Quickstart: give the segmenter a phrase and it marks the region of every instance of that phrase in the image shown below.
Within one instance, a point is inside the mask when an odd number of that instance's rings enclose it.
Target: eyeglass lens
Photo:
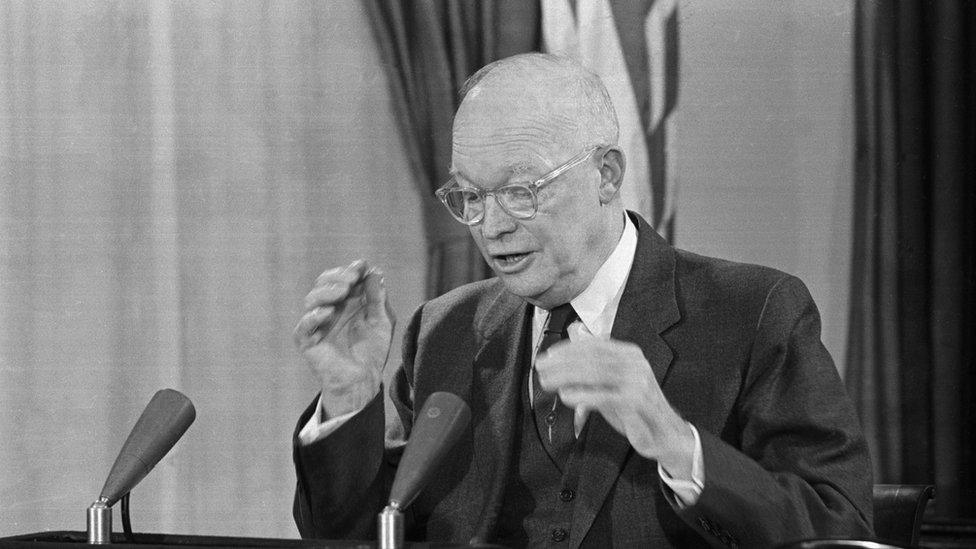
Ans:
[[[454,215],[465,222],[474,222],[483,216],[485,208],[486,192],[470,188],[456,188],[445,192],[445,200]],[[532,190],[526,186],[518,185],[508,185],[491,191],[503,208],[510,214],[516,217],[527,218],[535,214],[535,202]]]

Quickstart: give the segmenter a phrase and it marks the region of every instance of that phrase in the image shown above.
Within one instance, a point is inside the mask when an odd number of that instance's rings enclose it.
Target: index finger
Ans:
[[[594,339],[588,339],[577,341],[572,341],[568,339],[564,339],[554,343],[544,351],[537,356],[537,368],[540,362],[543,369],[553,367],[554,364],[561,364],[565,362],[571,362],[575,359],[587,356],[592,353],[591,348],[600,342]]]
[[[599,352],[594,352],[594,345],[577,342],[562,341],[555,344],[537,357],[535,366],[539,374],[539,378],[543,385],[554,385],[560,387],[567,385],[585,385],[602,386],[607,383],[608,373],[607,364],[614,358]]]
[[[326,270],[317,277],[315,282],[315,286],[319,286],[331,282],[337,281],[346,282],[352,284],[363,278],[369,268],[368,264],[365,260],[360,258],[355,260],[347,265]]]
[[[318,306],[329,306],[339,304],[345,301],[362,297],[364,289],[365,276],[369,271],[368,266],[364,260],[357,260],[346,266],[330,269],[319,275],[313,288],[306,296],[304,302],[305,310],[309,311]]]
[[[377,268],[370,268],[366,273],[364,285],[365,309],[367,320],[378,320],[383,318],[388,315],[387,304],[387,297],[383,272]]]

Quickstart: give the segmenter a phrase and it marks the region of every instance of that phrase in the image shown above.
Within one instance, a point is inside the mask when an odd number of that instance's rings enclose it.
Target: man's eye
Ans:
[[[520,186],[512,186],[504,188],[504,193],[508,199],[520,201],[532,199],[532,192],[528,187]]]

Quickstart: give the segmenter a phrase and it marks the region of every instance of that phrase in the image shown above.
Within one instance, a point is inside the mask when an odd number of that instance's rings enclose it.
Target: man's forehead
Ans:
[[[481,151],[494,145],[508,149],[506,156],[515,158],[512,165],[507,167],[517,170],[530,168],[553,154],[554,150],[568,146],[572,149],[577,141],[585,141],[586,128],[582,127],[577,101],[571,101],[560,93],[542,93],[537,90],[522,90],[515,87],[502,88],[494,86],[486,89],[473,88],[480,93],[475,96],[467,96],[456,114],[452,135],[454,152],[470,156],[480,155]],[[518,158],[517,152],[527,152],[527,158]]]
[[[554,80],[546,78],[545,71],[529,73],[521,71],[517,74],[490,75],[468,92],[456,114],[452,138],[452,172],[468,182],[481,186],[493,186],[518,176],[537,177],[552,167],[552,161],[582,136],[578,114],[578,102],[567,86],[553,85]]]
[[[504,184],[516,178],[534,179],[548,168],[545,163],[525,157],[505,156],[507,155],[493,156],[488,154],[480,155],[476,153],[470,156],[456,157],[451,167],[451,175],[457,178],[459,182],[482,187],[489,188]]]
[[[562,68],[558,69],[551,67],[511,67],[497,69],[488,74],[467,92],[461,103],[459,111],[485,109],[494,111],[498,114],[515,111],[533,112],[558,110],[573,106],[578,103],[579,86],[577,76]]]
[[[566,143],[579,133],[578,123],[575,117],[553,112],[542,107],[535,108],[527,107],[523,102],[504,108],[486,108],[482,105],[476,105],[457,113],[452,134],[453,153],[468,157],[495,156],[501,155],[510,161],[513,168],[530,167],[540,159],[547,159],[561,143]]]
[[[533,88],[515,85],[494,89],[483,89],[476,87],[466,96],[457,112],[459,116],[475,116],[482,115],[490,117],[515,120],[521,117],[550,113],[575,112],[579,104],[579,98],[566,94],[564,89],[558,92],[547,87]]]
[[[452,146],[452,170],[475,184],[486,186],[522,176],[530,179],[541,175],[554,167],[553,163],[573,147],[567,145],[564,138],[557,138],[566,130],[553,125],[550,120],[533,119],[518,125],[502,124],[497,120],[482,125],[472,124],[462,124],[455,127]]]

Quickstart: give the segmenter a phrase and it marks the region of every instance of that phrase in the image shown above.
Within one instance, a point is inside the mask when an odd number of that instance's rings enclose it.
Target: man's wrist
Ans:
[[[322,403],[321,394],[317,400],[315,412],[311,414],[310,418],[299,432],[297,437],[302,445],[309,445],[330,435],[361,410],[352,411],[345,414],[333,417],[327,420],[323,420]]]
[[[693,474],[695,454],[696,455],[697,438],[692,425],[683,419],[679,418],[679,422],[672,431],[672,435],[663,444],[664,451],[658,458],[658,464],[672,477],[678,479],[691,479]]]
[[[693,436],[694,443],[693,454],[690,460],[691,470],[689,476],[678,476],[665,469],[659,461],[658,466],[658,473],[663,482],[670,490],[665,490],[666,499],[674,506],[679,509],[691,506],[696,504],[704,488],[705,476],[700,436],[696,428],[692,424],[686,423]]]
[[[339,389],[332,387],[322,389],[318,412],[322,422],[357,411],[366,407],[380,390],[380,385],[366,384],[361,384]]]

